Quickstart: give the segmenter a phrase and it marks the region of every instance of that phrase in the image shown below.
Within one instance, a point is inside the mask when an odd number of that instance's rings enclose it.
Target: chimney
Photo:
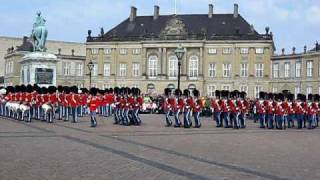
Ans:
[[[153,20],[154,20],[158,19],[159,15],[159,11],[160,7],[156,5],[154,7],[154,13]]]
[[[208,17],[211,18],[212,18],[213,14],[213,5],[211,4],[209,4],[209,10]]]
[[[292,54],[296,54],[295,53],[296,48],[294,46],[292,49]]]
[[[265,28],[266,35],[270,34],[269,33],[270,28],[268,26],[266,27]]]
[[[234,4],[234,10],[233,17],[236,18],[237,18],[239,14],[238,9],[238,4]]]
[[[137,8],[133,6],[131,6],[130,18],[130,22],[133,22],[135,19],[137,15]]]
[[[73,49],[71,51],[73,57],[74,55],[75,50]]]
[[[304,49],[304,54],[308,53],[307,52],[307,46],[305,44]]]
[[[286,54],[285,53],[285,48],[282,48],[282,55]]]

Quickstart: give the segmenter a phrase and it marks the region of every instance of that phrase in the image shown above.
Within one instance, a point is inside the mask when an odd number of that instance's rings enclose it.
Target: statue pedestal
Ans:
[[[52,86],[56,86],[56,79],[57,65],[58,59],[54,54],[43,52],[33,52],[27,54],[22,58],[21,65],[21,71],[20,69],[21,76],[20,80],[21,84],[26,84],[24,85],[31,84],[38,84],[36,85],[47,87]]]

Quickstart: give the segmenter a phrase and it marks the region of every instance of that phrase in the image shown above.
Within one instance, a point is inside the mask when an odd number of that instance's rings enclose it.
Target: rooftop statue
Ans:
[[[33,51],[37,51],[44,52],[46,51],[45,45],[48,33],[48,31],[45,25],[46,21],[41,15],[41,12],[37,12],[37,16],[34,25],[33,23],[32,35],[31,33],[31,38],[33,42]]]

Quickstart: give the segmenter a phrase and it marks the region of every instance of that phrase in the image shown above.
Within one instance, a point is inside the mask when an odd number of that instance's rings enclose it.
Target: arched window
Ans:
[[[167,88],[171,88],[169,89],[174,90],[175,89],[175,85],[173,84],[168,84]]]
[[[148,85],[147,83],[147,92],[150,93],[154,92],[155,88],[155,85],[153,83],[149,83]]]
[[[169,73],[169,77],[177,77],[178,73],[178,60],[176,56],[170,56],[169,59],[168,67]]]
[[[199,60],[198,56],[191,56],[189,60],[189,77],[196,77],[198,76]]]
[[[157,56],[153,56],[155,55],[151,56],[150,56],[148,60],[148,68],[149,74],[148,72],[149,77],[155,77],[157,76],[158,60]]]

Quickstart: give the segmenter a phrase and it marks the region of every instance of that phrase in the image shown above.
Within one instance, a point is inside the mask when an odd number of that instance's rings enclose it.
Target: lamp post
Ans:
[[[180,45],[182,44],[179,44],[179,45],[175,51],[174,52],[175,54],[178,59],[178,88],[180,91],[180,77],[181,61],[183,56],[185,52],[184,48]]]
[[[89,88],[91,88],[91,82],[92,76],[92,72],[94,65],[91,59],[90,61],[87,65],[87,66],[89,70]]]

